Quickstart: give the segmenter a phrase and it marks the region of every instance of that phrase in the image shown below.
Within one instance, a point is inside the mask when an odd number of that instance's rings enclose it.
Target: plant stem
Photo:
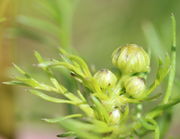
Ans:
[[[176,59],[176,22],[175,17],[172,13],[171,17],[172,23],[172,30],[173,40],[171,50],[171,68],[169,76],[168,84],[165,96],[163,100],[164,105],[165,104],[168,103],[169,99],[171,95],[174,81],[175,75]]]

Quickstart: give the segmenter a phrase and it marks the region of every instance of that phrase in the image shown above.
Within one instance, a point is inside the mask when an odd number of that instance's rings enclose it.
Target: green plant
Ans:
[[[168,109],[180,102],[180,98],[172,99],[171,96],[173,84],[175,76],[176,52],[176,28],[174,16],[172,14],[173,36],[173,43],[171,49],[171,56],[166,56],[164,60],[159,59],[159,67],[157,71],[156,78],[150,86],[145,85],[145,81],[149,73],[150,65],[149,55],[140,47],[136,45],[128,45],[117,49],[113,54],[113,63],[119,70],[119,74],[115,75],[110,70],[106,69],[98,71],[95,75],[92,74],[84,60],[77,56],[68,53],[64,50],[60,48],[61,61],[55,59],[47,61],[42,58],[38,52],[35,52],[35,56],[39,62],[38,67],[48,73],[51,85],[40,82],[35,79],[16,65],[13,66],[24,76],[22,77],[16,77],[14,81],[6,82],[6,84],[15,85],[21,85],[30,87],[29,92],[45,100],[56,103],[64,103],[71,104],[79,108],[82,112],[58,118],[50,119],[44,119],[46,122],[58,124],[68,132],[58,135],[58,137],[74,136],[75,138],[90,139],[113,139],[141,137],[151,132],[155,133],[153,138],[158,139],[163,137],[165,131],[161,130],[159,122],[168,111]],[[82,86],[86,89],[79,89],[74,93],[70,92],[58,81],[53,73],[53,68],[61,68],[63,67],[70,71],[71,76],[83,85]],[[158,99],[160,95],[149,96],[162,82],[167,75],[169,75],[168,85],[162,101],[160,100],[159,104],[147,112],[143,112],[143,103],[146,102],[153,104],[153,100]],[[64,98],[56,98],[46,94],[49,92],[53,92],[64,96]]]
[[[15,32],[17,36],[26,37],[29,39],[42,43],[45,45],[52,46],[59,46],[70,51],[71,50],[72,50],[71,38],[72,34],[72,21],[77,1],[78,0],[45,0],[33,1],[33,0],[29,3],[35,3],[33,4],[34,6],[30,8],[39,14],[32,15],[23,13],[17,16],[16,19],[17,25],[14,29]],[[25,5],[23,6],[29,6],[26,4],[30,1],[25,1]]]

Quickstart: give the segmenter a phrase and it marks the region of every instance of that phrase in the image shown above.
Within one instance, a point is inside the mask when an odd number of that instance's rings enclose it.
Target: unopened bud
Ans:
[[[119,124],[121,116],[121,112],[117,109],[116,109],[112,111],[110,115],[111,123],[112,124]]]
[[[138,46],[134,44],[129,44],[129,45],[117,48],[113,53],[112,58],[112,63],[121,70],[122,73],[129,74],[137,73],[142,72],[148,72],[150,67],[149,68],[150,63],[150,59],[148,54],[145,52],[143,48]]]
[[[112,87],[116,84],[117,80],[116,76],[109,70],[107,69],[103,69],[99,71],[94,75],[94,77],[100,86],[100,87],[102,90],[107,89]]]
[[[145,88],[145,83],[143,78],[138,77],[134,76],[135,77],[131,77],[125,81],[124,88],[125,86],[126,93],[135,98],[140,98],[144,92]]]

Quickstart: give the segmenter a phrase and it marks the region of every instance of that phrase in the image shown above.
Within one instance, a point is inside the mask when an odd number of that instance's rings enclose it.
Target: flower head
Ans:
[[[137,98],[141,97],[144,92],[146,86],[145,85],[144,79],[139,77],[133,76],[135,77],[131,77],[126,80],[124,84],[125,89],[127,94],[135,98]]]
[[[150,68],[150,59],[148,55],[144,50],[143,48],[138,46],[134,44],[129,44],[129,45],[117,48],[113,53],[112,58],[112,63],[121,70],[122,73],[129,74],[137,73],[142,72],[148,72]]]
[[[103,69],[99,71],[94,75],[94,77],[100,86],[101,89],[104,90],[112,87],[116,84],[117,80],[116,76],[109,70],[107,69]]]

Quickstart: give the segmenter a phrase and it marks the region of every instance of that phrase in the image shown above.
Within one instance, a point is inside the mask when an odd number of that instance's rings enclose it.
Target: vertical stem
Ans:
[[[168,103],[169,99],[171,95],[174,81],[175,76],[176,60],[176,22],[175,17],[172,13],[171,17],[172,23],[173,41],[172,40],[171,54],[171,67],[170,71],[169,76],[168,84],[165,96],[163,100],[164,105],[165,104]]]

